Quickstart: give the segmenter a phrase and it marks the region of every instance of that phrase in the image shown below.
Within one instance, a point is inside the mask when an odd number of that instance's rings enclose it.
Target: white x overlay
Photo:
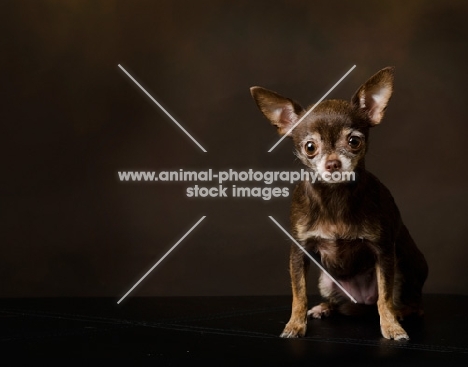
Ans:
[[[158,260],[130,289],[116,304],[120,304],[145,278],[171,253],[206,217],[207,216],[202,216],[195,225],[194,225]],[[154,99],[138,81],[129,73],[125,69],[122,65],[118,64],[118,67],[144,92],[169,118],[195,143],[203,152],[207,152],[201,145],[159,102]],[[300,250],[304,252],[317,266],[323,272],[355,303],[358,303],[355,299],[332,275],[328,273],[318,261],[314,258],[271,216],[269,218],[298,246]],[[356,64],[349,69],[347,73],[340,78],[321,98],[321,99],[312,106],[278,141],[268,152],[270,152],[302,122],[315,108],[322,101],[338,86],[356,66]]]

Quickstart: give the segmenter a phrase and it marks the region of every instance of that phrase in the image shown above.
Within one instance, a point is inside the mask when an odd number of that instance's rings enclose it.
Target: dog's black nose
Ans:
[[[333,172],[338,171],[341,167],[341,161],[336,159],[335,160],[331,160],[327,161],[325,165],[325,169],[329,172]]]

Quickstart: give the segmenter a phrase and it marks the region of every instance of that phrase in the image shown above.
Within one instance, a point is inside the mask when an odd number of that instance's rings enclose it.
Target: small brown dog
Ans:
[[[319,257],[325,269],[358,301],[356,305],[322,272],[319,282],[319,290],[326,301],[307,311],[306,276],[310,261],[296,245],[292,245],[290,257],[290,269],[293,297],[291,317],[281,336],[288,338],[306,335],[307,315],[317,318],[329,315],[333,310],[352,315],[365,305],[376,304],[380,317],[381,332],[386,339],[405,340],[409,337],[397,320],[414,313],[421,315],[423,311],[421,293],[428,271],[426,260],[415,244],[401,219],[399,211],[388,189],[373,175],[365,170],[365,156],[368,146],[369,128],[380,123],[393,90],[393,68],[388,67],[379,71],[357,90],[350,103],[342,100],[327,100],[320,103],[289,135],[293,140],[297,156],[306,167],[323,179],[316,182],[302,181],[295,189],[292,201],[291,214],[292,234],[303,248]],[[280,135],[285,135],[306,112],[301,106],[292,100],[260,87],[251,87],[251,93],[261,111],[277,128]],[[350,172],[355,180],[343,179],[350,176]]]

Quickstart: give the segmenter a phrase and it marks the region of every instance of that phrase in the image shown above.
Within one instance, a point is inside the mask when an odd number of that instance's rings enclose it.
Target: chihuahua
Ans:
[[[365,155],[368,148],[369,129],[381,122],[393,90],[394,68],[389,66],[379,71],[360,87],[349,102],[342,100],[326,100],[320,103],[291,131],[292,127],[308,112],[294,101],[261,87],[251,87],[251,94],[262,113],[277,129],[280,135],[288,134],[293,141],[296,155],[306,168],[324,179],[313,182],[303,181],[298,184],[293,193],[290,218],[293,236],[306,251],[320,261],[323,266],[358,303],[352,302],[345,294],[323,271],[319,279],[319,290],[325,301],[307,311],[306,275],[310,264],[309,258],[293,243],[289,262],[293,296],[291,317],[280,337],[288,338],[305,336],[308,316],[318,318],[330,315],[334,311],[346,314],[355,314],[376,304],[380,319],[381,334],[387,339],[402,340],[410,339],[398,321],[411,314],[423,315],[422,288],[428,273],[427,263],[402,221],[399,211],[389,190],[373,175],[365,169]]]

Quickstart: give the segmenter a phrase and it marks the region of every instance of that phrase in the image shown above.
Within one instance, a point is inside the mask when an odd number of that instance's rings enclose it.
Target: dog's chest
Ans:
[[[342,223],[336,224],[324,224],[316,223],[315,226],[308,228],[302,227],[302,232],[297,231],[297,238],[305,242],[314,245],[309,249],[318,254],[323,265],[333,275],[340,279],[345,279],[353,277],[366,271],[375,266],[375,255],[372,249],[372,243],[377,239],[375,235],[363,226]]]
[[[347,223],[343,221],[337,221],[334,223],[327,221],[317,221],[311,224],[303,223],[299,222],[295,224],[296,236],[299,241],[306,241],[310,239],[316,239],[328,241],[343,240],[364,240],[372,242],[376,242],[379,237],[379,231],[377,231],[370,225],[364,222],[364,221],[358,224]]]
[[[339,239],[337,240],[323,240],[319,242],[313,247],[313,251],[319,254],[323,266],[333,275],[339,279],[347,279],[363,273],[370,269],[375,267],[375,255],[370,246],[368,241],[362,239],[350,240],[345,240]]]

